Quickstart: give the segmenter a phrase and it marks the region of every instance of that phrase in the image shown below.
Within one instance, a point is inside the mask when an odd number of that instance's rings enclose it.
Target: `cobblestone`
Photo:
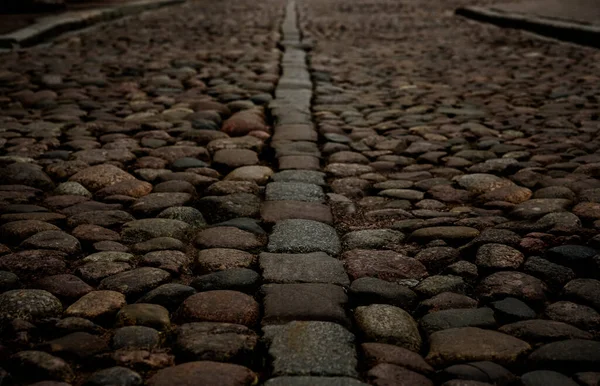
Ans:
[[[44,47],[0,53],[0,323],[2,369],[18,385],[47,380],[80,384],[358,385],[365,384],[455,385],[568,383],[593,384],[597,381],[600,323],[599,197],[598,52],[467,21],[452,14],[458,6],[488,4],[489,0],[392,1],[311,0],[247,2],[197,0],[115,21],[59,38]]]

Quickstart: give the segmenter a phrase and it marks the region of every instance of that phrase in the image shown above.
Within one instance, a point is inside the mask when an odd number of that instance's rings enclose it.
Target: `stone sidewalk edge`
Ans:
[[[600,27],[572,22],[516,13],[510,13],[497,10],[492,8],[474,7],[461,7],[456,10],[455,14],[472,19],[497,25],[506,28],[520,29],[529,31],[541,35],[561,40],[583,45],[600,48]]]
[[[44,18],[32,25],[5,35],[0,35],[0,48],[7,49],[16,49],[31,46],[49,38],[57,36],[66,32],[72,31],[84,28],[103,21],[107,21],[117,19],[122,17],[165,6],[183,3],[187,0],[145,0],[113,7],[90,10]]]

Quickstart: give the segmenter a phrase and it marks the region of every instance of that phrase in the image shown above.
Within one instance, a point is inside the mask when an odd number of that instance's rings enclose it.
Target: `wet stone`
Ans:
[[[233,268],[197,277],[192,281],[190,285],[200,292],[215,290],[227,290],[238,291],[252,294],[258,286],[260,275],[250,269],[242,268]]]
[[[128,326],[126,327],[118,328],[115,332],[112,339],[112,347],[114,350],[125,349],[142,349],[149,350],[157,347],[160,343],[160,337],[158,331],[152,328],[141,326]]]
[[[400,308],[389,305],[375,304],[356,308],[354,316],[358,327],[367,339],[375,342],[392,344],[417,352],[420,350],[422,341],[419,333],[418,326],[414,319],[405,311]]]
[[[338,324],[318,321],[308,322],[296,321],[285,325],[278,329],[272,338],[268,351],[273,360],[273,377],[290,375],[301,376],[344,376],[353,377],[357,376],[356,368],[357,362],[355,350],[353,346],[354,336],[347,330]]]
[[[157,215],[158,218],[162,218],[179,220],[184,222],[195,228],[198,228],[206,225],[206,222],[201,212],[193,207],[181,206],[174,206],[166,209],[161,212]]]
[[[174,347],[178,357],[188,360],[196,360],[224,362],[232,362],[240,364],[244,364],[251,362],[251,358],[258,343],[259,338],[253,331],[244,326],[235,324],[203,322],[204,323],[190,323],[181,325],[176,331],[176,338]]]

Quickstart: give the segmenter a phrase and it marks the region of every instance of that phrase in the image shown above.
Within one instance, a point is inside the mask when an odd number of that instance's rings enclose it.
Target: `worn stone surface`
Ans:
[[[303,0],[295,3],[198,0],[146,12],[55,39],[39,48],[0,52],[0,308],[2,337],[0,383],[29,384],[204,384],[241,385],[262,383],[269,384],[423,384],[466,385],[523,383],[598,384],[596,351],[600,322],[598,297],[600,274],[600,173],[597,72],[598,53],[589,47],[562,44],[454,16],[458,6],[490,6],[487,0],[433,0],[423,4],[406,1]],[[288,333],[285,342],[273,338],[293,319],[342,323]],[[416,353],[418,336],[429,364]],[[276,356],[268,355],[274,341],[280,346]],[[346,325],[356,338],[337,330]],[[27,354],[31,348],[53,355]]]
[[[275,332],[269,347],[269,354],[273,359],[273,370],[274,376],[283,376],[287,375],[302,376],[343,376],[356,377],[356,353],[353,346],[354,336],[344,328],[337,324],[328,322],[291,322]]]

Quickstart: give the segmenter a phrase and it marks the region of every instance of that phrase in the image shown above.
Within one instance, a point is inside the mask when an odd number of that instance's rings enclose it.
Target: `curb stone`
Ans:
[[[458,15],[472,19],[497,25],[501,27],[526,30],[544,36],[579,44],[600,48],[600,27],[542,17],[532,16],[516,13],[510,13],[492,8],[476,7],[471,7],[458,8],[455,12]]]
[[[165,6],[183,3],[187,0],[144,0],[114,7],[72,12],[56,16],[52,16],[39,19],[35,24],[4,35],[0,35],[0,48],[5,49],[15,49],[31,46],[48,39],[70,31],[81,29],[97,23],[116,19],[148,10],[154,9]]]

